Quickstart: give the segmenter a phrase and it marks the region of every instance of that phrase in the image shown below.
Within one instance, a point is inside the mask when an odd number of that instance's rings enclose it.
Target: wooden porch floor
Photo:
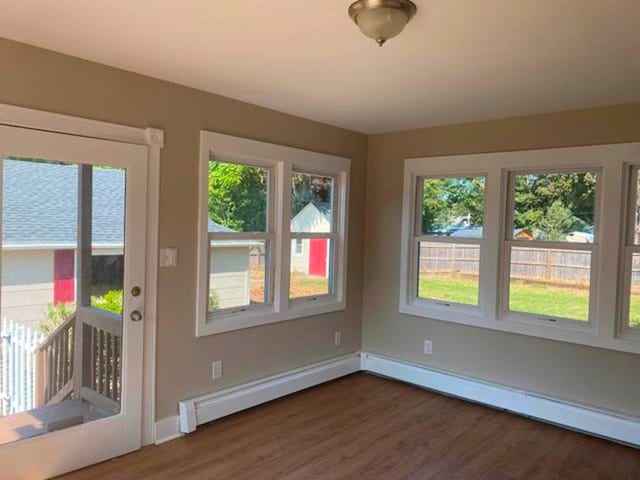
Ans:
[[[14,414],[0,418],[0,445],[36,436],[66,427],[84,423],[106,417],[108,413],[84,401],[76,400],[65,400],[59,403],[38,408],[26,412]]]
[[[98,479],[109,480],[190,479],[311,480],[363,479],[380,480],[410,479],[575,480],[598,479],[640,479],[640,451],[635,449],[417,388],[413,386],[361,373],[349,376],[228,417],[201,427],[193,434],[64,476],[68,480]]]

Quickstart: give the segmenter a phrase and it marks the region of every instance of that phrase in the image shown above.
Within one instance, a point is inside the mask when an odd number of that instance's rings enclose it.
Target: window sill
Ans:
[[[292,320],[346,310],[346,302],[337,300],[332,297],[327,297],[312,301],[305,302],[293,301],[286,312],[276,312],[273,307],[256,309],[241,313],[230,313],[222,315],[207,315],[206,320],[197,322],[196,336],[199,337],[266,325],[279,322]]]
[[[556,325],[539,325],[529,321],[507,320],[501,320],[484,314],[479,310],[471,309],[463,311],[459,308],[427,307],[410,303],[400,305],[399,311],[404,314],[470,326],[523,335],[618,351],[640,354],[640,336],[626,332],[616,338],[611,338],[598,335],[593,328],[566,328]]]

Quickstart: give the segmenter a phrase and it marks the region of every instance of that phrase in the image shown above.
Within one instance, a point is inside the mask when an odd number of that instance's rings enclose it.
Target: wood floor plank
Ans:
[[[228,479],[288,480],[397,479],[477,479],[506,480],[511,479],[640,480],[640,450],[635,449],[417,388],[413,386],[366,374],[358,373],[269,403],[202,426],[193,434],[64,476],[66,480],[102,479],[111,480],[187,479],[191,480]]]

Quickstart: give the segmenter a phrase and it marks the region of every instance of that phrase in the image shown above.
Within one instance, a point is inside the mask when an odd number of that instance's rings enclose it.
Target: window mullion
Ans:
[[[276,209],[274,213],[275,219],[274,225],[276,233],[276,246],[275,250],[276,258],[274,265],[274,302],[276,311],[286,314],[289,310],[289,295],[291,252],[291,221],[290,217],[291,207],[292,175],[293,170],[291,163],[283,162],[278,165],[276,175],[277,181],[274,205]]]

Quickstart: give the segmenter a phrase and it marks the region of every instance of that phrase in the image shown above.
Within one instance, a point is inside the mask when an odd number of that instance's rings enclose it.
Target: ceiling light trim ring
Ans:
[[[362,11],[380,8],[389,8],[403,11],[407,16],[410,21],[417,11],[416,5],[411,0],[359,0],[350,5],[349,10],[349,14],[352,20],[357,24],[357,17]]]

